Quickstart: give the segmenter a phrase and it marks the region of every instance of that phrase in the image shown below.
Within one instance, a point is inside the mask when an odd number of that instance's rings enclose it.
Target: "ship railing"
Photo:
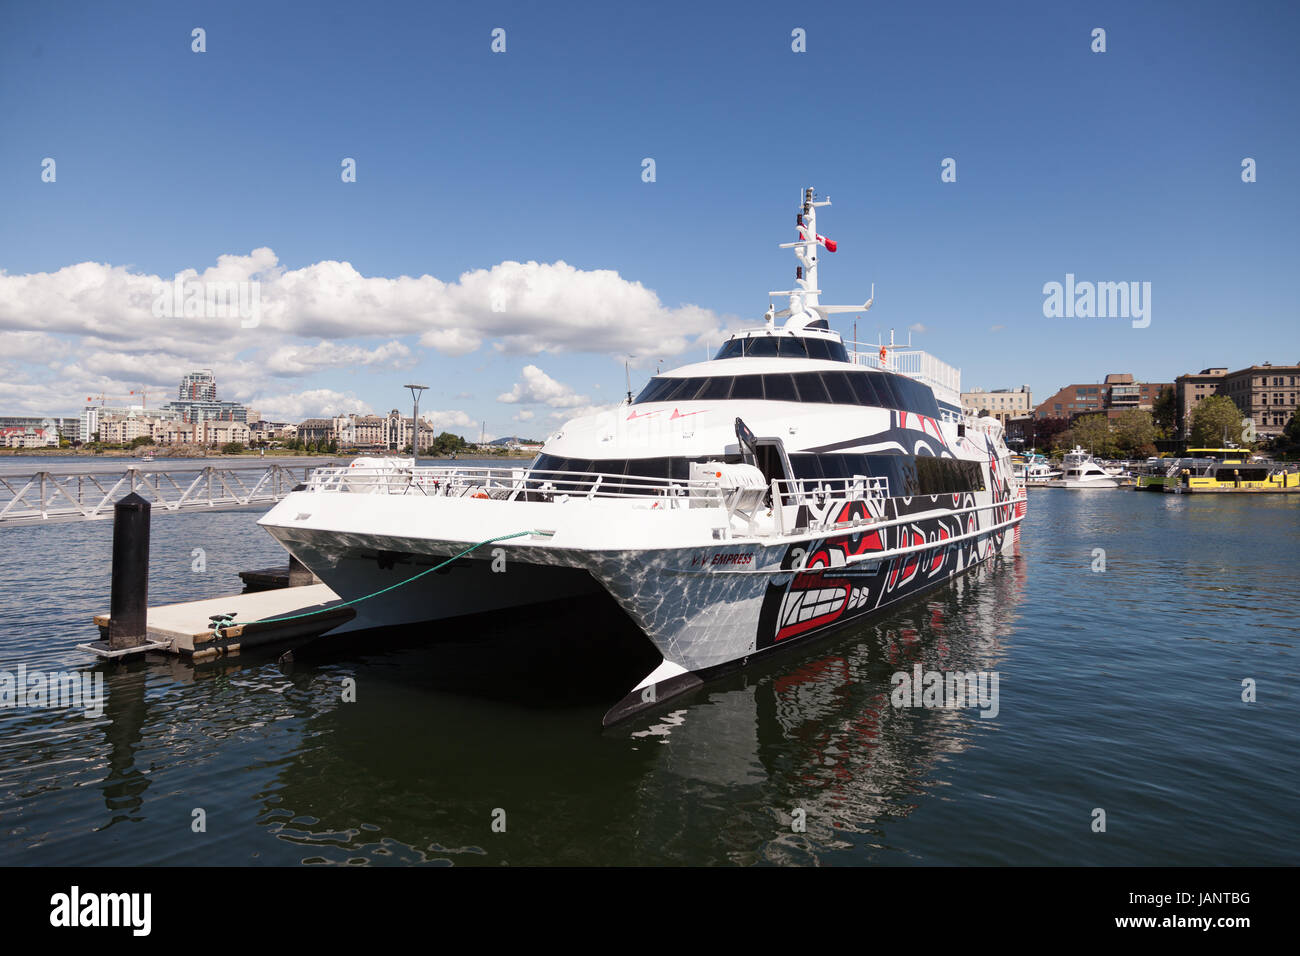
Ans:
[[[307,483],[307,491],[463,498],[488,498],[500,500],[563,503],[574,500],[613,499],[644,501],[648,498],[660,499],[659,507],[724,506],[727,492],[715,481],[655,478],[608,473],[559,471],[516,467],[400,467],[327,468],[317,469]]]
[[[855,364],[901,374],[919,381],[935,390],[936,396],[943,395],[948,401],[960,402],[961,384],[961,370],[920,349],[912,348],[892,348],[887,350],[887,361],[881,362],[878,356],[879,346],[850,340],[844,344],[852,351]]]
[[[825,530],[841,526],[832,516],[839,513],[839,508],[824,511],[820,517],[818,510],[828,503],[846,504],[857,501],[889,498],[889,478],[856,475],[845,478],[774,479],[771,484],[772,496],[772,510],[775,521],[775,530],[779,535],[803,526],[816,530]],[[799,525],[799,506],[810,505],[808,525]],[[787,516],[785,509],[792,506],[795,511]]]

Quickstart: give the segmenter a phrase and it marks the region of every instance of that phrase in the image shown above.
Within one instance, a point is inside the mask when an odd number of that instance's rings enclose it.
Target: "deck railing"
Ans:
[[[504,500],[525,500],[563,503],[570,500],[663,498],[669,504],[699,506],[701,502],[723,503],[725,492],[716,481],[654,478],[607,473],[571,472],[538,469],[487,467],[399,467],[393,468],[373,467],[316,469],[308,483],[308,491],[442,497],[483,497]]]

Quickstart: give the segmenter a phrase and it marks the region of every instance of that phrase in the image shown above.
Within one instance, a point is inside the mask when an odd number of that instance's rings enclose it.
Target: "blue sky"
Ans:
[[[921,325],[912,341],[963,369],[964,388],[1031,385],[1040,401],[1061,386],[1123,370],[1153,381],[1209,366],[1300,361],[1298,312],[1300,12],[1294,4],[1166,3],[1130,4],[815,4],[256,4],[6,5],[0,13],[0,348],[1,414],[75,411],[91,391],[173,385],[175,367],[213,366],[226,396],[317,411],[289,397],[308,392],[381,410],[409,403],[401,383],[419,378],[434,387],[426,402],[464,433],[544,434],[571,411],[620,396],[625,351],[642,355],[635,388],[661,357],[667,367],[704,357],[701,310],[719,326],[760,320],[769,289],[789,287],[794,258],[775,244],[791,240],[799,188],[811,184],[835,201],[819,223],[841,248],[822,259],[823,302],[862,302],[875,282],[877,304],[858,324],[864,338]],[[471,351],[421,342],[422,304],[398,320],[382,295],[346,323],[321,321],[332,286],[321,283],[313,313],[251,329],[153,325],[70,276],[19,284],[18,278],[90,262],[161,278],[267,247],[285,271],[345,261],[362,277],[433,276],[445,283],[507,261],[564,262],[583,273],[610,270],[658,296],[635,332],[572,330],[599,284],[571,295],[563,275],[548,278],[554,308],[511,313]],[[1069,273],[1081,280],[1151,282],[1151,325],[1137,330],[1125,319],[1045,319],[1042,286]],[[696,318],[690,347],[657,345],[654,321],[668,339],[684,307]],[[521,402],[499,402],[531,365],[558,387],[524,389]],[[355,346],[356,363],[326,362],[315,345]],[[49,319],[48,296],[62,297],[53,311],[99,310],[96,320]],[[357,182],[340,182],[341,158],[357,160]],[[498,348],[511,322],[530,342]],[[957,182],[939,181],[943,158],[956,159]],[[41,182],[42,158],[57,160],[57,182]],[[807,30],[807,53],[791,52],[793,28]],[[191,52],[192,28],[206,29],[207,52]],[[490,52],[493,28],[506,29],[506,53]],[[1242,183],[1242,158],[1256,160],[1258,181]],[[1106,53],[1091,52],[1093,28],[1106,29]],[[641,181],[642,158],[655,159],[656,182]]]

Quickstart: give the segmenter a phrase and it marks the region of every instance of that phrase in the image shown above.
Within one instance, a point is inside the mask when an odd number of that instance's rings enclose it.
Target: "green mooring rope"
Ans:
[[[430,573],[437,571],[463,556],[468,554],[485,545],[533,534],[540,534],[549,536],[547,532],[529,530],[487,539],[475,544],[440,563],[397,583],[367,595],[317,610],[289,616],[246,622],[230,622],[229,626],[248,626],[254,624],[281,622],[304,618],[358,603],[379,596],[418,579]]]

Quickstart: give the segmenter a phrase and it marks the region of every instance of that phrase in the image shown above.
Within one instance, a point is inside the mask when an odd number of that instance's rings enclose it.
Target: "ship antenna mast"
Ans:
[[[788,317],[786,328],[797,331],[807,327],[831,314],[870,310],[874,297],[874,285],[871,297],[865,304],[846,306],[823,306],[819,300],[821,291],[818,286],[818,245],[834,253],[838,247],[835,241],[817,233],[817,208],[831,205],[830,197],[818,201],[813,186],[803,190],[801,210],[795,219],[799,238],[796,242],[782,243],[778,247],[793,249],[800,264],[796,270],[795,289],[769,292],[769,296],[788,295],[789,307],[773,314],[773,318]]]

